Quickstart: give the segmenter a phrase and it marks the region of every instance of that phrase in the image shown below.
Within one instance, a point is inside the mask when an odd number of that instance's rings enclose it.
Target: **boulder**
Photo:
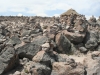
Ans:
[[[57,51],[58,53],[71,54],[72,53],[71,46],[71,42],[67,39],[65,35],[61,33],[58,33],[55,38],[55,41],[57,45]]]
[[[81,33],[68,32],[67,30],[63,30],[62,33],[64,33],[65,36],[73,43],[81,43],[83,40],[86,34],[87,33],[83,33],[79,34]]]
[[[23,29],[21,32],[21,36],[23,37],[27,35],[30,35],[31,30],[29,30]]]
[[[84,47],[79,47],[80,52],[83,53],[85,53],[89,50]]]
[[[7,43],[8,44],[16,45],[21,43],[21,41],[18,36],[14,35],[16,36],[12,36]]]
[[[17,67],[18,57],[18,56],[15,51],[13,47],[5,47],[7,48],[3,48],[5,49],[1,51],[0,56],[0,75],[2,75],[2,74],[7,72],[14,68],[15,64]]]
[[[10,31],[4,28],[3,30],[2,28],[2,35],[6,36],[10,36],[11,32],[10,34]]]
[[[35,56],[37,52],[39,52],[41,49],[42,48],[38,45],[34,43],[28,43],[23,46],[17,48],[16,50],[19,56],[19,58],[24,58],[25,57],[31,60],[33,56]]]
[[[36,44],[41,46],[42,44],[47,43],[45,42],[49,39],[45,36],[38,36],[36,37],[35,37],[33,41],[32,42],[32,43],[36,43]]]
[[[17,48],[16,50],[18,53],[20,58],[24,58],[25,57],[31,59],[41,50],[41,45],[45,43],[46,42],[48,38],[44,36],[39,36],[35,38],[34,39],[31,43],[28,43],[22,46]]]
[[[85,44],[85,46],[87,49],[91,49],[92,50],[97,47],[98,43],[98,32],[94,31],[89,31],[89,33],[88,31],[84,40]]]

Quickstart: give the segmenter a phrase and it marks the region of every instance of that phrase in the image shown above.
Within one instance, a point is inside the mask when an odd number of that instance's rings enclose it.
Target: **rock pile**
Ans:
[[[22,17],[4,16],[0,16],[0,75],[100,75],[100,51],[100,16],[98,20],[93,16],[89,19],[91,20],[86,20],[85,16],[83,15],[78,14],[75,10],[71,9],[66,12],[60,15],[62,16],[58,17],[42,17],[36,16],[28,17],[20,16]]]

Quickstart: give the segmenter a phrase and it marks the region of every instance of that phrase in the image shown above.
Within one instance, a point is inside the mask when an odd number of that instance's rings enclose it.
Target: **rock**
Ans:
[[[5,44],[0,44],[0,52],[5,48]]]
[[[0,44],[3,44],[6,40],[5,35],[4,37],[1,33],[0,36]]]
[[[85,43],[85,47],[88,49],[89,49],[93,50],[96,46],[97,48],[98,42],[98,33],[94,31],[91,31],[87,33],[85,39],[84,38]]]
[[[32,42],[38,44],[36,45],[40,45],[40,46],[45,43],[47,43],[45,42],[49,39],[45,36],[37,36],[37,38],[36,36]]]
[[[6,43],[9,44],[16,45],[21,43],[21,41],[18,36],[12,36],[8,42]]]
[[[84,33],[80,33],[82,34],[78,33],[68,32],[67,30],[63,30],[62,33],[64,33],[65,36],[73,43],[81,43],[83,40],[86,34]]]
[[[10,34],[10,31],[4,28],[2,31],[2,35],[6,36],[10,36],[11,32]]]
[[[31,30],[30,34],[36,34],[40,32],[42,30],[40,29],[33,29],[35,30]]]
[[[23,37],[23,42],[28,43],[32,42],[31,41],[31,38],[27,36]]]
[[[73,63],[61,62],[56,62],[54,63],[53,64],[53,70],[51,74],[51,75],[55,75],[53,73],[58,73],[56,75],[84,75],[85,72],[84,67],[83,65],[77,64],[76,66],[72,67],[71,64]],[[74,62],[73,64],[75,64]]]
[[[18,57],[18,56],[15,51],[14,48],[10,47],[5,47],[7,48],[3,48],[5,49],[1,51],[3,52],[0,53],[0,75],[9,71],[14,68],[15,64],[17,67]]]
[[[98,31],[98,44],[100,44],[100,31]]]
[[[44,65],[30,61],[31,62],[26,63],[26,65],[24,67],[24,71],[27,73],[32,73],[32,75],[50,75],[51,73],[51,69],[48,67]]]
[[[43,50],[43,51],[38,52],[33,58],[32,60],[35,62],[43,64],[51,67],[52,63],[55,62],[65,62],[66,60],[60,56],[60,55],[53,51],[54,52],[48,53]]]
[[[49,43],[46,43],[41,46],[44,47],[50,48],[50,47]]]
[[[65,37],[66,36],[61,33],[58,33],[56,36],[55,40],[57,45],[57,52],[61,53],[70,54],[72,52],[71,49],[71,44],[69,40]]]
[[[33,39],[38,36],[42,36],[43,34],[40,32],[41,33],[33,34],[30,35]]]
[[[46,43],[42,45],[42,50],[45,50],[46,51],[50,49],[50,47],[49,43]]]
[[[21,75],[21,72],[17,71],[13,74],[16,75]]]
[[[47,31],[51,34],[56,34],[59,29],[59,28],[56,24],[52,24],[54,25],[48,26]]]
[[[79,47],[80,52],[85,53],[89,50],[84,47]]]
[[[47,33],[48,37],[53,40],[54,40],[55,36],[55,34]]]
[[[100,51],[100,45],[97,45],[99,46],[95,49],[98,51]]]
[[[76,31],[80,33],[84,33],[87,32],[87,27],[86,22],[87,24],[86,20],[84,23],[84,20],[81,18],[77,19],[77,20],[74,25],[74,28],[73,29],[75,33]]]
[[[29,59],[27,58],[22,58],[24,59],[20,59],[20,64],[25,65],[28,61],[29,63]]]
[[[31,60],[33,56],[35,56],[37,52],[39,52],[41,49],[41,47],[35,43],[29,43],[27,44],[26,44],[23,46],[17,48],[16,50],[20,58],[25,58],[23,57],[30,59]]]
[[[87,74],[88,75],[100,75],[100,52],[95,52],[96,53],[88,54],[87,58],[84,59],[84,64],[86,68]],[[97,56],[98,54],[99,53],[99,56]],[[95,54],[96,57],[94,57]],[[93,58],[93,59],[92,60],[92,58]],[[95,58],[95,59],[94,60],[94,58]]]
[[[23,46],[17,48],[16,50],[18,53],[20,58],[24,58],[25,57],[29,59],[32,59],[41,49],[41,45],[45,43],[46,42],[48,38],[44,36],[37,36],[39,37],[35,37],[33,41],[30,43],[28,43]]]
[[[23,37],[27,35],[30,35],[31,30],[29,30],[23,29],[21,32],[21,36]]]

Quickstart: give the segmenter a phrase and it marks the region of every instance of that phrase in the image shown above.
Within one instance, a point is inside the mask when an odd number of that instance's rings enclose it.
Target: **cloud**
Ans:
[[[58,17],[61,15],[59,14],[55,14],[52,16]]]
[[[26,15],[31,14],[39,15],[50,16],[47,12],[49,11],[53,11],[58,10],[65,11],[69,9],[70,8],[71,8],[75,9],[78,13],[86,15],[94,15],[98,16],[99,15],[100,5],[100,0],[47,0],[49,1],[45,0],[0,0],[0,12],[7,12],[5,13],[10,12],[15,12],[22,13],[26,13]],[[57,12],[56,12],[52,12],[54,13],[52,16],[55,14],[62,14]],[[1,13],[0,15],[2,15]]]
[[[41,16],[44,17],[48,16],[48,15],[44,13],[41,13],[37,14],[37,16]]]
[[[20,13],[16,16],[22,16],[24,15]]]

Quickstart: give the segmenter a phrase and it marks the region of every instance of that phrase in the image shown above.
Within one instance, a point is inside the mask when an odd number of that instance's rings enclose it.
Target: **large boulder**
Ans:
[[[93,48],[97,47],[98,43],[98,32],[94,31],[89,31],[89,33],[88,31],[84,40],[85,44],[85,47],[88,49],[95,49]]]
[[[57,51],[58,53],[71,54],[73,52],[72,47],[72,46],[71,42],[67,39],[65,35],[61,33],[58,33],[55,38],[55,41],[57,45]],[[73,47],[74,47],[74,46],[73,45]]]
[[[16,50],[18,53],[20,58],[24,58],[25,57],[31,59],[32,59],[32,57],[36,55],[41,49],[41,45],[45,43],[47,41],[47,37],[43,36],[39,36],[35,38],[34,38],[33,42],[29,43],[26,44],[16,49]]]
[[[85,32],[80,34],[80,33],[68,32],[67,30],[63,30],[62,33],[64,33],[67,38],[73,43],[81,43],[83,40],[86,34]]]
[[[14,68],[15,64],[17,67],[18,57],[18,56],[15,51],[13,47],[8,47],[10,46],[7,47],[3,50],[2,51],[0,54],[0,75],[4,75],[2,74],[5,73],[9,71]]]
[[[39,52],[41,49],[42,48],[38,45],[34,43],[29,43],[27,44],[26,44],[23,46],[17,48],[16,50],[19,55],[20,58],[24,58],[25,57],[30,59],[31,60],[33,56],[35,56],[37,52]]]

